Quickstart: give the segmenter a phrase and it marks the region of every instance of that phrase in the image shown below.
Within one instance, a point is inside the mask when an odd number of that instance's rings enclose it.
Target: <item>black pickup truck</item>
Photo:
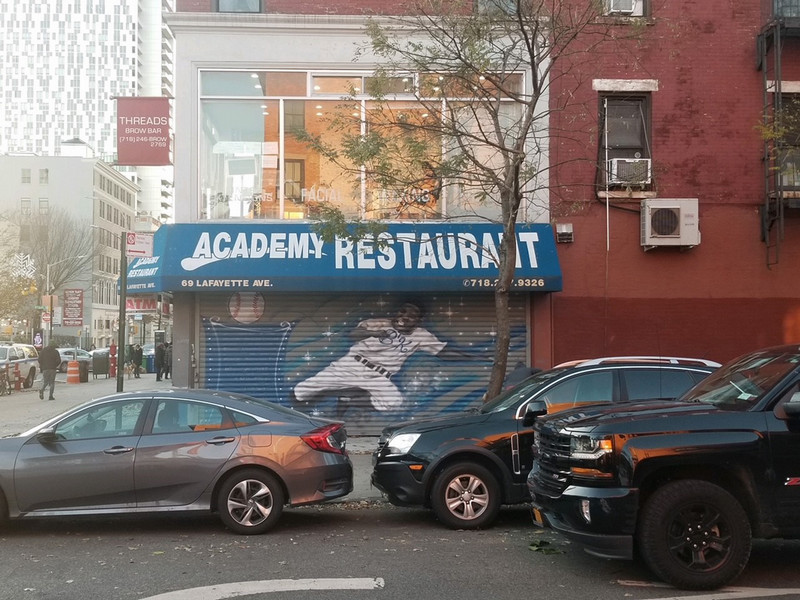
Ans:
[[[749,560],[752,538],[800,538],[800,346],[780,346],[751,353],[731,361],[674,402],[629,403],[573,410],[536,419],[534,438],[534,465],[528,479],[534,517],[538,524],[547,524],[584,546],[590,554],[611,558],[632,559],[636,550],[654,574],[676,587],[687,589],[712,589],[725,585],[739,575]]]

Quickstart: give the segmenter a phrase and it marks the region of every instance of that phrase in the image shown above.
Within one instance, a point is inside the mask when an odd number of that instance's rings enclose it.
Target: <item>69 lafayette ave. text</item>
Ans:
[[[259,288],[272,287],[272,283],[270,279],[223,279],[205,278],[203,279],[185,279],[181,280],[181,287],[186,288],[218,288],[223,289],[240,288],[244,289],[251,288]]]

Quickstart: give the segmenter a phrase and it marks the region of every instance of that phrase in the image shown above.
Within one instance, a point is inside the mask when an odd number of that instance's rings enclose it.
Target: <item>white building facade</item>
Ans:
[[[0,81],[4,82],[0,90],[0,154],[32,153],[49,156],[59,156],[63,140],[78,138],[85,141],[103,161],[114,165],[116,149],[116,96],[172,96],[172,38],[162,16],[174,10],[174,0],[35,0],[28,2],[0,1]],[[165,222],[171,218],[171,168],[141,167],[126,170],[126,175],[142,189],[137,210]]]
[[[47,276],[50,275],[52,291],[63,303],[66,290],[80,290],[82,310],[66,319],[62,311],[54,311],[52,337],[84,347],[107,347],[118,339],[119,292],[118,285],[121,257],[121,233],[133,229],[138,188],[128,179],[104,162],[89,156],[46,157],[33,155],[0,156],[0,210],[4,218],[2,222],[4,252],[25,254],[35,258],[33,278],[42,296],[47,293]],[[58,230],[69,225],[78,229],[78,240],[68,248],[44,250],[38,247],[55,239],[76,239]],[[82,257],[87,256],[85,267],[68,278],[63,277],[64,269]],[[47,231],[30,231],[30,223],[48,227]],[[65,223],[50,215],[68,215],[70,222]],[[80,145],[75,147],[65,151],[78,153]]]

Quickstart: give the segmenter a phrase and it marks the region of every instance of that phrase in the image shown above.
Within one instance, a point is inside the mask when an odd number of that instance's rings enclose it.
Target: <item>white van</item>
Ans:
[[[23,387],[30,388],[33,384],[36,377],[38,366],[38,352],[33,345],[21,344],[10,344],[8,345],[0,345],[0,368],[4,368],[8,367],[10,377],[13,377],[15,365],[19,365],[20,375],[23,379]]]

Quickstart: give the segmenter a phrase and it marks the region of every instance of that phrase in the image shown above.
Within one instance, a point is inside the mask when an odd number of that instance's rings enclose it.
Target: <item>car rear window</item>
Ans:
[[[628,399],[632,401],[665,398],[677,398],[693,386],[698,380],[693,377],[691,372],[681,370],[657,368],[638,368],[636,369],[626,369],[623,374]]]

